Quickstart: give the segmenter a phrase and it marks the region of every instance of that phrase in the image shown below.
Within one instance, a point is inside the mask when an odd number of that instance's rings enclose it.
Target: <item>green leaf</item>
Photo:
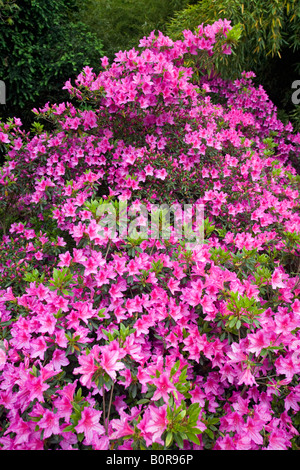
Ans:
[[[208,428],[204,431],[211,439],[214,439],[214,435],[212,431]]]
[[[104,317],[105,316],[104,313],[106,310],[106,308],[103,308],[99,310],[98,315],[100,317]]]
[[[190,426],[196,425],[200,412],[200,410],[199,403],[195,403],[189,407],[188,411],[189,417],[189,421],[188,421]],[[193,407],[192,411],[191,408],[194,405],[198,405],[197,407]]]
[[[179,377],[179,382],[181,382],[185,381],[187,373],[187,366],[188,368],[187,364],[182,370],[182,371]]]
[[[42,415],[35,417],[31,417],[31,421],[36,422],[40,421],[42,419]]]
[[[166,436],[165,443],[165,444],[168,448],[170,444],[171,444],[173,440],[173,433],[169,431]]]
[[[202,432],[199,428],[195,427],[192,427],[194,428],[189,428],[189,432],[196,434],[202,434],[203,430]]]
[[[172,367],[170,376],[173,377],[171,376],[175,375],[178,370],[180,366],[180,360],[176,361],[176,362],[173,367]]]
[[[150,400],[148,399],[142,399],[138,401],[137,404],[139,405],[140,404],[144,404],[149,403]]]
[[[63,429],[63,432],[74,432],[74,425],[68,425],[67,427]]]
[[[195,435],[197,434],[195,434],[188,432],[186,434],[189,440],[198,445],[200,445],[200,443],[199,438]]]
[[[184,445],[183,440],[181,433],[174,433],[173,435],[175,440],[180,448],[183,448]]]
[[[73,407],[75,411],[81,414],[81,408],[78,403],[73,402]]]

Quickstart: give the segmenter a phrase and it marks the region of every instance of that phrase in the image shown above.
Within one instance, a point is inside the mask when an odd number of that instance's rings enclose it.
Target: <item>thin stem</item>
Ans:
[[[108,429],[109,421],[110,413],[112,401],[113,392],[114,386],[114,382],[112,385],[110,396],[108,411],[107,418],[107,427],[106,425],[107,432],[108,434]]]
[[[107,247],[106,255],[105,256],[105,260],[106,260],[109,250],[111,241],[110,239]]]
[[[106,433],[107,435],[108,433],[108,431],[106,423],[106,418],[105,401],[105,386],[104,383],[102,388],[103,392],[103,414],[104,426]]]
[[[156,245],[156,241],[154,241],[154,243],[151,248],[150,255],[148,256],[151,256]]]
[[[2,225],[3,235],[6,236],[6,229],[5,224],[1,221],[0,220],[1,227]]]
[[[244,386],[241,392],[241,395],[240,395],[242,398],[248,386],[247,384],[244,384]]]

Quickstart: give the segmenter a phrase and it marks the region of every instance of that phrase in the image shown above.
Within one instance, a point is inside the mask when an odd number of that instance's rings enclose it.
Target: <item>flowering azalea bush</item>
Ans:
[[[0,139],[8,152],[0,177],[0,210],[2,215],[0,325],[0,448],[5,449],[118,449],[250,449],[299,449],[300,399],[300,304],[299,259],[300,249],[299,180],[294,163],[298,161],[300,136],[277,119],[276,110],[261,87],[255,88],[250,71],[231,84],[207,72],[217,54],[229,54],[235,31],[225,19],[210,26],[200,26],[196,32],[184,31],[184,40],[174,42],[160,33],[140,40],[141,51],[119,51],[112,64],[102,57],[103,71],[97,76],[86,66],[74,84],[65,83],[71,95],[79,100],[78,108],[71,102],[48,105],[34,112],[52,126],[52,132],[36,122],[34,136],[25,133],[18,118],[1,124]],[[169,237],[151,237],[145,210],[161,204],[183,204],[204,206],[204,242],[192,251],[170,222]],[[119,221],[124,209],[128,222],[134,220],[138,229],[132,237]],[[113,228],[105,223],[107,203],[114,207],[118,222]]]

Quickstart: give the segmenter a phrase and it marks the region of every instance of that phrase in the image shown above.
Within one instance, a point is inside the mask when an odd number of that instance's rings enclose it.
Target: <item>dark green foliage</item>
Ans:
[[[169,21],[176,11],[185,8],[189,2],[186,0],[110,0],[105,1],[101,0],[87,0],[80,9],[82,19],[95,34],[102,40],[106,54],[112,60],[115,53],[121,50],[128,50],[133,47],[137,48],[139,41],[143,36],[147,36],[152,30],[156,30],[165,31],[167,21]]]
[[[100,67],[100,58],[103,53],[101,41],[89,31],[86,25],[76,19],[76,3],[72,0],[19,0],[16,4],[19,8],[15,11],[11,22],[2,22],[0,38],[0,79],[4,81],[6,86],[6,105],[0,107],[0,117],[4,119],[15,116],[20,117],[27,129],[32,119],[31,108],[43,106],[47,101],[58,102],[68,98],[68,94],[61,90],[66,80],[77,76],[85,65]]]
[[[11,24],[13,24],[13,17],[16,12],[19,8],[17,4],[14,0],[0,0],[0,26],[4,23]]]

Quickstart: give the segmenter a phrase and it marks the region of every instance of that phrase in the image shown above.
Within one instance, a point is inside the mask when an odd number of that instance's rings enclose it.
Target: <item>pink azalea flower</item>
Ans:
[[[191,401],[193,403],[199,403],[201,408],[205,406],[206,394],[202,391],[200,387],[196,386],[194,390],[192,390],[189,392],[191,395],[192,396]]]
[[[258,330],[257,332],[252,334],[248,335],[249,343],[251,344],[247,347],[248,351],[253,353],[257,356],[258,356],[263,348],[269,345],[269,339],[267,334],[266,336],[266,332],[262,330]]]
[[[244,353],[244,349],[242,345],[241,344],[233,343],[232,342],[231,349],[232,350],[227,351],[227,354],[231,361],[231,362],[236,363],[238,363],[247,360],[248,356]]]
[[[121,437],[132,435],[134,434],[134,430],[132,426],[130,426],[128,422],[129,418],[126,414],[124,414],[121,419],[115,419],[111,420],[111,427],[116,430],[114,432],[110,434],[110,439],[118,439]]]
[[[141,435],[141,437],[145,439],[146,445],[146,446],[150,447],[152,445],[153,439],[152,440],[153,435],[151,431],[150,433],[148,426],[149,422],[149,414],[146,412],[145,412],[141,420],[137,425],[137,427],[140,431]]]
[[[57,349],[55,349],[53,353],[53,355],[51,363],[52,363],[55,370],[60,370],[61,368],[61,366],[67,366],[69,363],[69,361],[66,356],[64,351]]]
[[[269,439],[269,443],[266,449],[269,450],[287,450],[291,445],[288,441],[283,432],[279,429],[276,429],[270,434]]]
[[[43,336],[39,336],[39,337],[33,339],[31,343],[32,352],[31,353],[31,357],[38,357],[42,360],[44,359],[44,355],[47,349],[47,345],[45,340]]]
[[[60,309],[64,312],[68,312],[69,308],[69,303],[68,299],[61,297],[63,296],[58,296],[55,302],[55,306],[58,310]]]
[[[94,355],[95,354],[91,353],[87,355],[83,355],[79,356],[78,360],[81,365],[80,366],[80,367],[75,368],[73,372],[75,374],[81,374],[80,381],[84,386],[91,387],[92,377],[98,368],[94,361]]]
[[[253,375],[250,368],[248,367],[246,367],[242,373],[241,371],[239,382],[238,380],[238,385],[242,384],[249,385],[255,385],[256,383],[255,377]]]
[[[116,378],[116,372],[125,368],[125,365],[121,362],[118,361],[119,357],[119,352],[116,350],[112,350],[108,348],[110,347],[105,346],[101,348],[100,360],[100,364],[101,366],[114,381]]]
[[[287,277],[289,277],[278,268],[275,268],[274,272],[271,279],[271,284],[273,289],[280,288],[284,288],[285,286],[286,285],[282,282]]]
[[[299,411],[300,409],[300,405],[299,407],[300,400],[299,393],[295,392],[290,392],[285,399],[285,403],[284,401],[285,406],[285,410],[288,411],[289,409],[293,409],[295,411]]]
[[[167,406],[166,404],[158,408],[152,405],[149,406],[150,415],[147,427],[148,432],[152,434],[152,442],[159,442],[161,436],[166,429],[168,424],[167,413]]]
[[[0,142],[5,143],[9,143],[10,141],[8,135],[0,131]]]
[[[179,287],[180,281],[175,281],[177,280],[172,277],[171,278],[168,282],[168,286],[173,296],[175,293],[175,292],[180,290]]]
[[[232,437],[229,436],[229,434],[227,434],[223,437],[218,439],[215,447],[215,449],[217,445],[219,449],[224,450],[236,450],[236,446]]]
[[[160,179],[164,180],[167,176],[168,174],[166,170],[164,169],[160,170],[156,170],[155,172],[155,176]]]
[[[283,374],[285,375],[287,379],[292,380],[294,374],[299,373],[300,368],[299,365],[298,361],[295,361],[292,355],[290,354],[285,357],[283,356],[279,356],[275,361],[275,365],[277,374]]]
[[[29,349],[31,346],[31,335],[28,331],[20,329],[16,327],[11,332],[13,337],[10,343],[12,345],[19,349]]]
[[[248,417],[246,423],[243,428],[243,432],[242,433],[253,440],[257,445],[262,445],[263,443],[263,438],[261,434],[260,435],[260,431],[262,431],[263,423],[261,420],[257,421],[250,417]]]
[[[154,172],[154,170],[152,166],[148,164],[145,168],[144,170],[145,170],[146,175],[150,175],[153,176]]]
[[[48,409],[47,408],[44,412],[42,419],[38,422],[38,426],[42,429],[44,429],[44,433],[43,437],[46,438],[50,437],[53,434],[60,435],[59,417]]]
[[[42,260],[43,258],[43,253],[41,251],[37,251],[34,255],[37,260]]]
[[[63,331],[60,329],[59,329],[55,331],[55,342],[59,347],[63,348],[67,348],[68,344],[68,341],[65,335],[64,331]]]
[[[228,425],[227,430],[230,431],[235,431],[239,433],[240,433],[244,426],[244,420],[242,417],[239,412],[233,411],[235,412],[230,413],[226,419],[227,419]]]
[[[37,297],[41,300],[43,300],[47,298],[48,297],[49,289],[46,287],[41,283],[40,283],[36,289],[35,294],[36,292]]]
[[[39,402],[44,402],[44,397],[43,392],[47,390],[49,388],[49,384],[43,383],[43,380],[41,376],[38,377],[30,376],[28,380],[24,383],[24,388],[28,390],[30,399],[32,402],[36,397]]]
[[[7,357],[5,352],[1,347],[0,349],[0,370],[4,370],[3,369],[6,363]]]
[[[292,309],[295,314],[300,315],[300,300],[296,299],[292,305]]]
[[[14,440],[14,444],[17,445],[23,444],[28,442],[33,433],[33,430],[29,423],[24,421],[16,414],[15,418],[11,420],[11,422],[7,430],[5,431],[5,435],[12,432],[16,433],[16,436]]]
[[[66,252],[58,255],[61,261],[57,264],[57,266],[64,267],[69,267],[72,260],[72,258],[69,252],[69,251]]]
[[[176,390],[175,386],[171,382],[167,373],[163,372],[158,378],[153,379],[153,383],[157,388],[155,391],[152,399],[155,401],[155,400],[159,400],[160,398],[164,398],[165,403],[168,403],[169,397],[169,393],[171,393],[175,391]]]
[[[100,438],[98,434],[94,433],[93,436],[92,442],[91,442],[93,450],[109,450],[110,448],[110,442],[108,436],[104,435],[106,436],[101,435]]]
[[[109,64],[109,61],[107,57],[105,56],[104,55],[101,59],[101,63],[102,67],[106,68]]]
[[[250,437],[248,435],[244,434],[240,435],[241,434],[237,434],[234,439],[236,447],[236,450],[252,450],[252,441]]]
[[[52,314],[50,313],[46,313],[41,316],[39,316],[39,322],[41,326],[40,326],[38,331],[42,333],[47,333],[50,335],[54,333],[55,328],[56,324],[56,320]]]
[[[82,411],[81,418],[75,428],[78,433],[84,433],[87,443],[88,444],[92,442],[93,436],[95,432],[98,436],[99,435],[105,434],[105,430],[103,426],[99,423],[102,411],[98,411],[93,408],[89,407],[85,407]]]
[[[137,337],[141,335],[145,335],[148,334],[149,330],[149,327],[151,324],[149,320],[150,319],[145,316],[138,318],[138,319],[135,323],[135,330],[136,328],[135,334]]]
[[[98,264],[96,260],[94,258],[90,257],[85,261],[81,261],[81,265],[82,263],[85,267],[85,276],[87,276],[91,274],[96,274],[97,272]]]

